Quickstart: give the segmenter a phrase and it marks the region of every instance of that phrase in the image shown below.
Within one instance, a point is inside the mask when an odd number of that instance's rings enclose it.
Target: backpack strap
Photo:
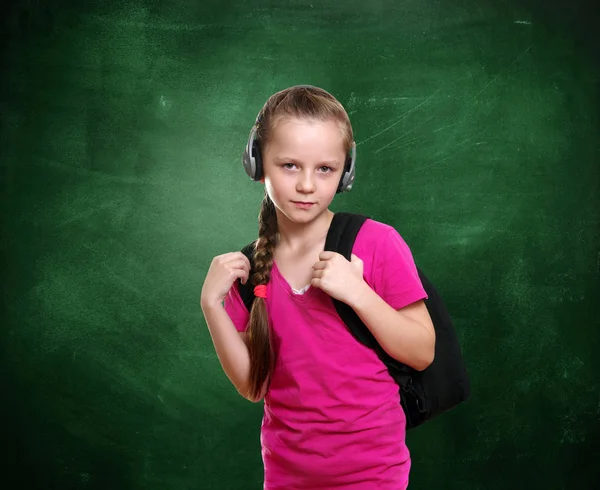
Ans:
[[[254,300],[253,287],[251,279],[254,272],[254,262],[253,258],[255,247],[256,241],[253,241],[245,246],[241,251],[248,259],[250,263],[251,267],[248,281],[244,284],[242,284],[240,279],[236,280],[240,295],[248,311],[251,311],[252,305]]]
[[[362,226],[368,217],[363,215],[351,213],[340,212],[335,214],[328,234],[326,239],[325,250],[337,252],[350,261],[354,244],[358,234]],[[355,338],[368,347],[375,348],[379,345],[372,334],[349,305],[332,298],[335,307],[340,317],[346,324]]]
[[[374,350],[385,365],[392,371],[396,373],[395,377],[401,385],[406,387],[410,382],[409,377],[402,374],[411,372],[410,368],[390,357],[382,348],[366,325],[362,321],[355,311],[348,305],[338,300],[332,298],[336,310],[354,337],[364,345]],[[325,250],[338,252],[350,262],[353,247],[359,231],[368,217],[363,215],[351,213],[336,213],[334,220],[326,241]]]

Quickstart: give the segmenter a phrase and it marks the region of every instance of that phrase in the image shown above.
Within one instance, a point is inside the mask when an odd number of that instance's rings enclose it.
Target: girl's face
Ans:
[[[314,219],[327,209],[334,197],[342,175],[346,156],[339,124],[333,120],[325,122],[316,120],[286,117],[278,122],[263,155],[264,181],[267,191],[276,208],[292,221],[305,223]]]

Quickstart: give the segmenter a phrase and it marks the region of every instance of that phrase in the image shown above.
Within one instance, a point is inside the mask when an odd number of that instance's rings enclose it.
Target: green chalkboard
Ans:
[[[1,489],[262,489],[259,433],[263,406],[242,400],[221,370],[199,306],[200,289],[213,256],[239,249],[255,237],[263,187],[248,180],[241,166],[241,153],[257,112],[271,93],[295,84],[316,84],[335,94],[350,113],[357,141],[357,177],[352,193],[335,198],[332,209],[368,214],[398,228],[420,266],[442,294],[458,330],[473,385],[470,402],[407,435],[413,461],[410,489],[595,489],[600,479],[596,464],[600,452],[599,323],[596,307],[600,293],[600,184],[597,15],[579,1],[558,7],[549,2],[358,2],[103,2],[101,7],[18,1],[2,10],[2,51],[1,112],[3,297],[1,374],[4,462]]]

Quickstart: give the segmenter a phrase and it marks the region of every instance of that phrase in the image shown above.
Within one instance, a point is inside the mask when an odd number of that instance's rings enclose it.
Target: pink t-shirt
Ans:
[[[308,489],[313,490],[400,490],[407,488],[411,459],[405,440],[405,416],[399,401],[399,388],[373,350],[362,345],[354,338],[338,315],[330,296],[313,286],[303,294],[295,294],[274,263],[267,290],[267,308],[274,339],[275,364],[268,392],[265,397],[261,439],[265,476],[264,488],[270,490]],[[364,279],[374,291],[396,310],[427,297],[419,278],[410,249],[396,230],[388,225],[368,219],[360,230],[352,251],[364,262]],[[239,332],[246,329],[249,314],[240,297],[238,289],[234,284],[225,300],[225,308]]]

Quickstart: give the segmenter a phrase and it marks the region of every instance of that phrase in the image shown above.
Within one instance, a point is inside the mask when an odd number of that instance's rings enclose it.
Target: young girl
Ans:
[[[336,193],[350,189],[354,175],[353,132],[345,109],[332,95],[316,87],[302,86],[286,89],[271,96],[257,118],[254,168],[245,155],[247,171],[266,188],[259,216],[259,235],[254,248],[255,273],[250,277],[250,263],[241,251],[214,257],[202,288],[201,305],[221,366],[240,394],[251,401],[265,400],[261,437],[265,489],[356,490],[399,490],[407,488],[411,461],[405,442],[405,416],[399,401],[399,388],[375,352],[357,342],[338,315],[331,298],[335,298],[351,306],[389,355],[420,371],[433,361],[435,333],[423,299],[428,298],[421,284],[409,247],[392,226],[368,219],[356,238],[351,261],[336,253],[324,251],[326,236],[334,214],[328,208]],[[242,301],[236,280],[253,282],[255,297],[250,314]]]

